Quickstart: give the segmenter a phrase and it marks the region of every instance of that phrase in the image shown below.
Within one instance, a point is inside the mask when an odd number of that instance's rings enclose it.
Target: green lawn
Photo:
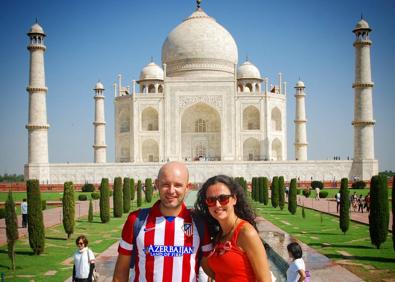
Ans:
[[[306,218],[304,220],[301,214],[302,209],[298,207],[296,215],[292,215],[288,212],[286,204],[283,211],[266,206],[254,203],[257,213],[294,237],[308,245],[329,258],[336,261],[343,260],[351,261],[361,269],[355,270],[360,277],[367,281],[380,281],[374,279],[370,280],[370,271],[367,270],[372,266],[375,269],[386,270],[395,278],[395,253],[392,243],[392,234],[388,233],[387,241],[378,249],[370,243],[369,226],[353,222],[350,222],[350,227],[347,233],[343,234],[339,228],[339,221],[337,217],[324,214],[313,210],[305,209]],[[327,243],[331,245],[324,248],[323,243]],[[343,257],[344,254],[350,254],[350,258]]]
[[[76,222],[75,231],[70,240],[68,240],[62,225],[46,229],[45,252],[39,256],[34,256],[29,246],[28,238],[26,237],[19,240],[16,245],[16,272],[9,271],[10,261],[7,255],[7,245],[0,246],[0,272],[4,272],[6,276],[6,281],[63,281],[72,275],[72,256],[76,249],[75,240],[79,235],[83,234],[87,235],[89,241],[89,245],[95,253],[100,253],[104,251],[114,243],[120,239],[122,226],[128,214],[124,214],[122,218],[111,218],[110,223],[102,224],[98,215],[94,215],[94,223],[89,223],[85,217]],[[51,276],[44,275],[49,271],[56,271],[55,275]],[[137,207],[134,200],[133,210]],[[153,205],[145,203],[143,206],[148,206]],[[158,198],[154,196],[152,203]]]

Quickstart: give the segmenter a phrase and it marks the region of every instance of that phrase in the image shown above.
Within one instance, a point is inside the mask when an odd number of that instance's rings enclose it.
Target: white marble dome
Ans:
[[[95,84],[95,86],[94,90],[104,90],[104,88],[103,84],[99,81]]]
[[[37,23],[33,24],[28,33],[29,34],[41,34],[45,35],[43,28],[36,22]]]
[[[298,88],[305,88],[304,82],[300,80],[298,81],[297,82],[295,87]]]
[[[237,71],[237,79],[261,79],[261,75],[259,69],[253,64],[250,61],[246,60],[242,65],[240,65]]]
[[[370,29],[369,24],[363,19],[362,19],[356,24],[355,29]]]
[[[143,80],[163,80],[164,78],[164,73],[162,69],[158,65],[153,62],[151,62],[143,68],[140,74],[140,81]]]
[[[238,51],[237,46],[231,34],[222,26],[209,16],[201,9],[197,9],[193,14],[186,19],[169,33],[162,47],[162,62],[168,66],[166,71],[168,76],[180,76],[197,75],[202,74],[206,76],[227,76],[234,75],[234,66],[238,60]]]

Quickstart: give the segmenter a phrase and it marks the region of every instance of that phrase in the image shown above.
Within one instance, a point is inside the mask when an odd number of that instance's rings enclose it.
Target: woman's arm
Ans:
[[[298,282],[302,282],[305,281],[306,275],[305,271],[303,269],[299,269],[298,272],[300,276],[299,280],[298,281]]]
[[[241,229],[238,237],[237,244],[243,251],[245,251],[253,270],[256,277],[257,281],[264,282],[270,282],[272,281],[265,249],[264,248],[261,240],[257,232],[251,224],[245,224]]]
[[[215,274],[208,265],[207,257],[203,257],[201,261],[201,265],[205,273],[211,278],[215,279]]]

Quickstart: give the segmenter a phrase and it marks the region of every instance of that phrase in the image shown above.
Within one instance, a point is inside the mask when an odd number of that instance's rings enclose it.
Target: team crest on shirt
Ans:
[[[184,226],[183,224],[182,229],[185,235],[189,237],[193,235],[193,224],[191,223],[184,223]]]

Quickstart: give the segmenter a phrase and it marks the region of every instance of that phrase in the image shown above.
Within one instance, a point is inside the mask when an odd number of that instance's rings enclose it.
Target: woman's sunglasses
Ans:
[[[212,207],[215,206],[217,201],[218,201],[221,206],[227,205],[229,202],[229,198],[234,196],[232,195],[227,195],[223,194],[218,196],[212,197],[207,197],[205,200],[206,203],[208,207]]]

